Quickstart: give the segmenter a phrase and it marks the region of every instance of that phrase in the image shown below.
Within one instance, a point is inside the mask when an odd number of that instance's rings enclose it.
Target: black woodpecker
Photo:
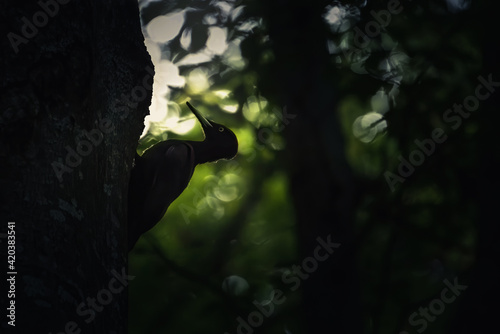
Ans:
[[[128,241],[129,251],[133,248],[140,236],[158,223],[164,215],[170,205],[183,191],[187,187],[195,169],[196,165],[221,159],[231,159],[237,154],[238,142],[234,133],[226,127],[204,118],[188,101],[187,105],[201,124],[205,137],[204,141],[193,141],[171,140],[160,142],[147,149],[142,156],[136,155],[135,164],[131,172],[128,194]]]

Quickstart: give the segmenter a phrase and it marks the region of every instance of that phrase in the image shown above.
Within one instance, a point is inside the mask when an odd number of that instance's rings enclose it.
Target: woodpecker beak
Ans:
[[[187,105],[200,122],[204,128],[209,128],[213,127],[213,126],[210,121],[201,115],[197,109],[192,106],[189,102],[186,102]]]

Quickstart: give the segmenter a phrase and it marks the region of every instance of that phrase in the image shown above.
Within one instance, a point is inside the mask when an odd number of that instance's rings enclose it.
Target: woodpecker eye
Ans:
[[[223,132],[224,130],[224,128],[223,127],[219,127],[218,131],[219,129],[219,132]]]

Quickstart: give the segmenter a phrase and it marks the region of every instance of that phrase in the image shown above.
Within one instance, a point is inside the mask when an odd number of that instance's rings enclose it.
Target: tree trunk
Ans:
[[[16,333],[88,333],[126,333],[127,285],[132,278],[126,275],[127,263],[127,192],[129,175],[137,143],[150,102],[153,70],[140,27],[138,4],[133,0],[109,1],[85,1],[51,0],[21,2],[2,1],[0,13],[1,38],[0,149],[1,222],[0,239],[2,269],[10,280],[11,295],[2,290],[1,307],[11,317],[2,316],[2,333],[14,329]],[[13,246],[15,235],[15,261],[6,266],[8,245]],[[13,255],[14,246],[8,249]]]
[[[273,3],[268,19],[276,62],[274,77],[280,79],[273,84],[288,114],[297,116],[285,124],[285,133],[287,144],[287,163],[293,200],[296,212],[301,261],[305,323],[307,333],[317,333],[330,330],[336,333],[358,333],[362,332],[355,258],[353,247],[352,219],[354,196],[354,179],[345,158],[343,138],[336,113],[337,101],[335,82],[336,75],[326,48],[326,34],[321,15],[325,5],[320,2],[306,5],[299,1],[288,2],[278,1]],[[316,254],[315,249],[325,243],[331,243],[331,254]]]
[[[497,317],[500,312],[498,301],[500,297],[500,290],[498,286],[500,279],[500,248],[498,244],[498,237],[500,233],[500,227],[498,223],[498,190],[500,186],[498,174],[500,167],[500,155],[498,147],[498,125],[500,121],[499,109],[500,103],[500,93],[497,87],[478,112],[480,128],[480,145],[479,149],[480,157],[476,169],[469,171],[471,175],[477,176],[478,180],[474,195],[478,199],[479,215],[476,223],[477,235],[476,260],[470,276],[470,280],[459,305],[458,310],[449,329],[449,333],[457,334],[478,333],[486,333],[497,326]],[[483,68],[482,75],[486,78],[491,75],[492,81],[496,83],[500,82],[500,49],[497,35],[492,33],[497,27],[497,20],[496,13],[492,11],[488,2],[484,1],[472,4],[476,14],[482,20],[476,23],[483,39]]]

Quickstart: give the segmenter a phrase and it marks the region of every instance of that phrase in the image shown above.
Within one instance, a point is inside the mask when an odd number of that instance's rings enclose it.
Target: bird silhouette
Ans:
[[[160,142],[147,149],[142,156],[136,154],[135,163],[130,176],[128,195],[128,241],[129,251],[133,248],[140,236],[153,227],[161,220],[170,205],[187,187],[197,165],[222,159],[231,159],[237,154],[238,144],[236,135],[228,128],[205,118],[188,101],[186,104],[201,124],[205,137],[203,141],[178,140],[174,139]]]

